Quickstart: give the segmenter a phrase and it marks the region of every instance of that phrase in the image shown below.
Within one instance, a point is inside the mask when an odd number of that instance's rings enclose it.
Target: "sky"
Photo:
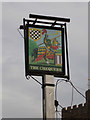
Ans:
[[[85,92],[88,88],[88,3],[86,2],[55,2],[56,3],[50,2],[23,2],[14,2],[14,3],[6,1],[2,3],[2,117],[7,118],[41,118],[42,116],[42,90],[41,86],[32,79],[28,80],[27,81],[25,77],[24,66],[24,41],[22,37],[20,35],[17,30],[22,23],[23,19],[24,18],[28,18],[30,13],[40,14],[53,16],[60,17],[69,17],[71,20],[71,22],[67,24],[68,30],[68,39],[70,67],[70,74],[72,83],[85,95]],[[71,101],[72,87],[67,83],[63,82],[58,85],[58,100],[60,104],[64,107],[70,106],[71,105]],[[76,104],[84,103],[85,99],[76,92],[74,91],[73,105]],[[40,82],[42,82],[42,78],[41,77],[35,76]],[[54,78],[56,82],[58,78]],[[23,34],[23,31],[20,32]]]

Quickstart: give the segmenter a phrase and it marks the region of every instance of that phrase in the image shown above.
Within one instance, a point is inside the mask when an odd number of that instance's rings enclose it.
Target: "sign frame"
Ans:
[[[29,76],[31,75],[42,76],[46,74],[49,75],[54,75],[56,77],[64,77],[65,75],[65,49],[64,45],[65,47],[64,43],[65,45],[64,40],[64,28],[59,27],[61,28],[57,27],[45,26],[38,25],[26,24],[25,27],[25,37],[24,35],[25,39],[25,68],[26,76],[30,75]],[[29,37],[28,31],[29,27],[35,28],[39,28],[53,30],[58,30],[62,31],[62,72],[50,71],[35,70],[34,68],[34,70],[30,70],[29,67],[29,39],[28,35]],[[43,65],[42,66],[43,68]]]

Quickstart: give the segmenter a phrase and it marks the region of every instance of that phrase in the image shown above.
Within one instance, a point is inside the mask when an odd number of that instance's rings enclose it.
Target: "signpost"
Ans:
[[[43,102],[43,117],[44,119],[49,118],[55,118],[55,111],[54,106],[55,108],[54,101],[54,76],[52,75],[45,75],[43,78],[43,97],[44,95]]]
[[[67,78],[69,81],[70,76],[69,75],[69,67],[68,50],[67,35],[66,22],[70,22],[70,19],[68,18],[62,18],[47,16],[38,15],[30,14],[29,16],[30,18],[34,18],[34,20],[26,19],[24,17],[23,21],[23,25],[19,26],[21,27],[19,28],[24,30],[24,32],[25,58],[25,75],[27,79],[29,77],[27,76],[35,75],[42,76],[42,86],[43,92],[42,90],[43,96],[43,119],[45,120],[48,118],[55,118],[54,101],[54,77]],[[43,21],[41,20],[47,20],[50,22]],[[36,25],[37,22],[40,25]],[[58,25],[58,27],[55,26]],[[42,25],[43,24],[45,25]]]

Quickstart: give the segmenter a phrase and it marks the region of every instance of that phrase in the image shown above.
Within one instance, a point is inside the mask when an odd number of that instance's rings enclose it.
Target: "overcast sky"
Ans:
[[[24,75],[24,41],[18,32],[17,29],[22,23],[23,18],[28,18],[29,14],[31,13],[47,15],[62,17],[68,17],[72,20],[71,21],[68,25],[68,33],[69,49],[70,67],[71,79],[75,86],[84,94],[88,87],[88,3],[82,2],[78,3],[71,2],[73,3],[67,2],[69,3],[63,2],[65,3],[58,2],[60,3],[50,3],[46,2],[44,3],[40,2],[36,3],[28,3],[24,2],[18,3],[17,2],[13,3],[8,2],[8,3],[4,2],[2,5],[2,45],[3,49],[2,54],[2,69],[3,97],[2,117],[14,117],[18,118],[19,117],[24,118],[28,117],[30,118],[34,117],[38,118],[42,117],[42,91],[41,86],[31,79],[27,81]],[[62,82],[62,83],[58,85],[58,99],[60,104],[64,107],[71,105],[71,87],[68,83]],[[73,104],[77,104],[77,105],[85,102],[84,98],[74,91],[74,97]],[[40,81],[41,81],[41,77],[35,77]],[[55,78],[55,82],[56,80],[58,78]]]

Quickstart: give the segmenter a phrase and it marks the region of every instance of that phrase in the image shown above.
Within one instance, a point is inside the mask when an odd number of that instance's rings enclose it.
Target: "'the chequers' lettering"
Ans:
[[[50,67],[46,67],[34,66],[30,66],[30,69],[33,70],[34,70],[47,71],[55,71],[53,72],[57,71],[55,72],[61,72],[63,70],[60,68]]]

